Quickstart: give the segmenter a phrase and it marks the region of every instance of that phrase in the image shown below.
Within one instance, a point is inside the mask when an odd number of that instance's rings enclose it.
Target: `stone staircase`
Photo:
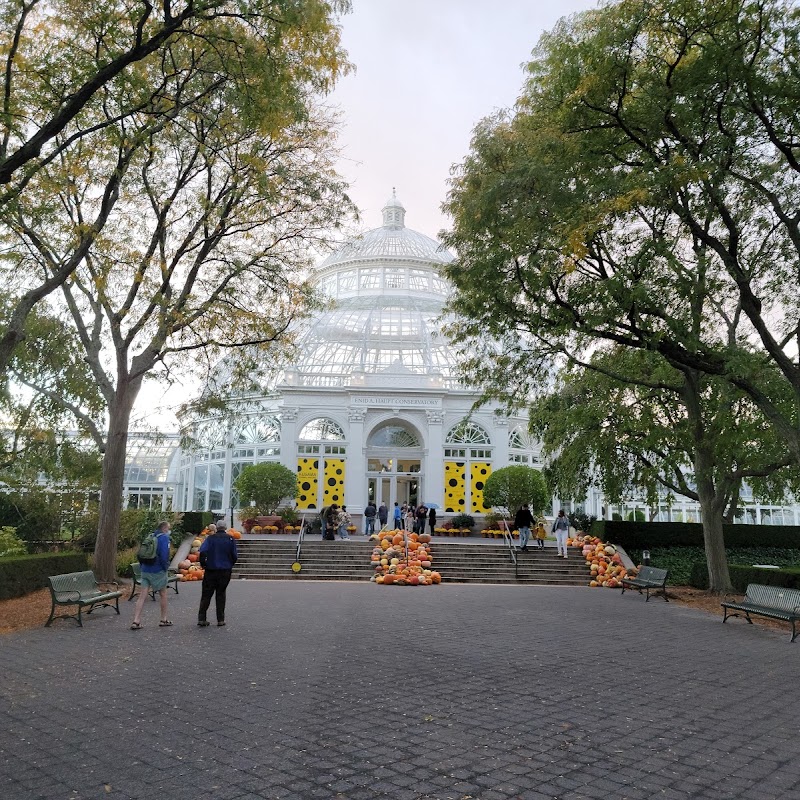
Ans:
[[[441,572],[443,583],[484,583],[587,586],[590,578],[584,562],[576,550],[567,561],[557,557],[555,549],[550,547],[518,555],[518,564],[516,570],[503,543],[433,540],[433,568]],[[304,541],[301,553],[302,571],[296,574],[290,570],[296,554],[296,541],[263,539],[243,539],[238,542],[239,560],[234,570],[234,578],[281,580],[369,580],[374,571],[370,563],[370,555],[374,545],[364,540],[339,541],[331,542],[317,539]]]
[[[567,561],[557,556],[555,548],[547,547],[542,551],[530,548],[528,553],[517,553],[518,563],[516,569],[510,558],[507,546],[503,543],[482,544],[457,541],[437,543],[433,546],[434,568],[440,571],[443,582],[474,583],[499,583],[545,585],[566,585],[587,586],[590,579],[584,560],[576,550]]]
[[[291,567],[295,560],[297,542],[265,539],[243,539],[237,542],[239,558],[233,573],[234,579],[241,578],[280,580],[286,579],[327,580],[369,580],[374,572],[369,560],[374,544],[364,541],[322,541],[318,539],[303,541],[301,556],[302,569],[300,573],[293,573]]]

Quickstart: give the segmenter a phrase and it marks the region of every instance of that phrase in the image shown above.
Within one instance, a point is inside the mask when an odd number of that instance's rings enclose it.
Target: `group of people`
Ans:
[[[207,528],[207,535],[199,549],[199,562],[204,571],[197,626],[208,627],[207,613],[212,599],[216,595],[215,605],[217,626],[225,626],[226,591],[231,579],[232,570],[239,557],[235,539],[230,535],[224,522],[220,522]],[[156,554],[154,563],[140,563],[141,579],[141,591],[136,603],[131,629],[138,630],[142,628],[141,618],[146,598],[151,591],[159,593],[160,603],[160,627],[169,627],[173,625],[168,616],[167,582],[169,577],[170,523],[163,520],[155,530],[156,542]]]
[[[347,529],[352,523],[351,516],[347,510],[346,504],[340,506],[336,503],[332,503],[331,505],[321,511],[322,535],[323,540],[335,540],[337,535],[342,540],[346,541],[351,540]]]
[[[528,552],[528,544],[535,521],[528,504],[523,504],[515,514],[514,525],[519,534],[519,552]],[[557,552],[558,557],[567,558],[567,539],[569,534],[570,522],[563,508],[558,514],[552,525],[552,532],[556,536]],[[539,549],[543,549],[546,536],[544,522],[540,520],[536,524],[534,530],[534,538]]]
[[[403,530],[420,534],[425,532],[426,523],[430,526],[430,533],[433,534],[437,518],[435,509],[427,507],[423,504],[416,506],[395,502],[392,519],[394,529]],[[337,534],[342,541],[350,539],[346,528],[351,525],[351,517],[344,505],[340,507],[335,503],[322,511],[322,527],[323,539],[335,539]],[[378,506],[370,501],[364,510],[364,533],[368,536],[375,534],[376,524],[380,530],[389,524],[389,510],[384,502]]]
[[[393,516],[395,529],[420,534],[425,532],[426,522],[430,527],[430,533],[433,535],[436,523],[436,512],[434,508],[429,508],[422,504],[415,506],[405,503],[401,505],[395,502]]]

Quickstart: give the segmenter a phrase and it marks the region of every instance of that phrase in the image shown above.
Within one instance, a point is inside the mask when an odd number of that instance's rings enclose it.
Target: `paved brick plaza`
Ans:
[[[13,800],[92,798],[287,798],[493,800],[497,798],[800,798],[799,711],[800,644],[789,644],[789,633],[729,621],[665,602],[606,590],[498,586],[378,587],[368,583],[240,582],[231,585],[227,628],[195,628],[199,583],[181,587],[181,597],[169,597],[175,628],[158,629],[156,604],[146,605],[143,631],[128,631],[133,603],[125,603],[122,618],[104,609],[89,617],[82,631],[69,622],[0,638],[0,799]]]

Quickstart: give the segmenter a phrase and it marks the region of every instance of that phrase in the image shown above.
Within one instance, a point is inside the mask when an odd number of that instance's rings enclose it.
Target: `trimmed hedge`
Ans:
[[[734,589],[741,594],[745,592],[748,584],[753,583],[771,586],[778,586],[786,588],[800,589],[800,567],[786,567],[779,569],[767,569],[744,565],[729,565],[731,580]],[[692,586],[699,589],[708,589],[707,567],[705,563],[698,563],[693,566],[689,581]]]
[[[591,534],[603,540],[622,546],[626,551],[680,546],[697,547],[704,547],[702,523],[654,522],[627,522],[610,520],[596,520],[591,526]],[[723,529],[726,547],[757,547],[800,548],[800,526],[791,526],[724,524]]]
[[[198,534],[210,525],[213,521],[213,517],[212,513],[207,511],[199,512],[191,512],[183,512],[182,529],[185,534]]]
[[[85,553],[70,552],[68,553],[49,553],[10,557],[0,559],[0,600],[18,597],[48,585],[47,578],[54,575],[88,570],[88,560]]]

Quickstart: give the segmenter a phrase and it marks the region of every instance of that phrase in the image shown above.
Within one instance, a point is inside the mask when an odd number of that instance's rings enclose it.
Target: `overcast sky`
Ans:
[[[342,119],[340,172],[352,184],[351,196],[362,212],[362,229],[367,230],[381,225],[380,211],[394,188],[406,208],[406,225],[434,238],[449,224],[439,209],[446,195],[450,167],[463,159],[468,150],[472,130],[483,117],[514,104],[523,86],[523,67],[543,31],[550,30],[560,17],[597,6],[594,0],[353,0],[353,12],[342,19],[343,43],[356,70],[341,81],[328,101],[339,109]],[[155,381],[144,384],[134,413],[162,430],[177,430],[177,422],[170,410],[197,389],[175,387],[164,395],[164,388]]]
[[[343,42],[357,71],[340,82],[330,100],[342,110],[343,124],[340,140],[344,152],[339,171],[352,183],[351,195],[363,213],[362,226],[367,230],[381,225],[380,210],[394,187],[407,210],[406,225],[434,237],[449,224],[439,209],[446,195],[450,167],[465,157],[474,125],[496,109],[512,107],[523,86],[522,64],[527,61],[542,32],[551,29],[560,17],[597,6],[596,0],[385,0],[353,0],[353,12],[342,19]]]

